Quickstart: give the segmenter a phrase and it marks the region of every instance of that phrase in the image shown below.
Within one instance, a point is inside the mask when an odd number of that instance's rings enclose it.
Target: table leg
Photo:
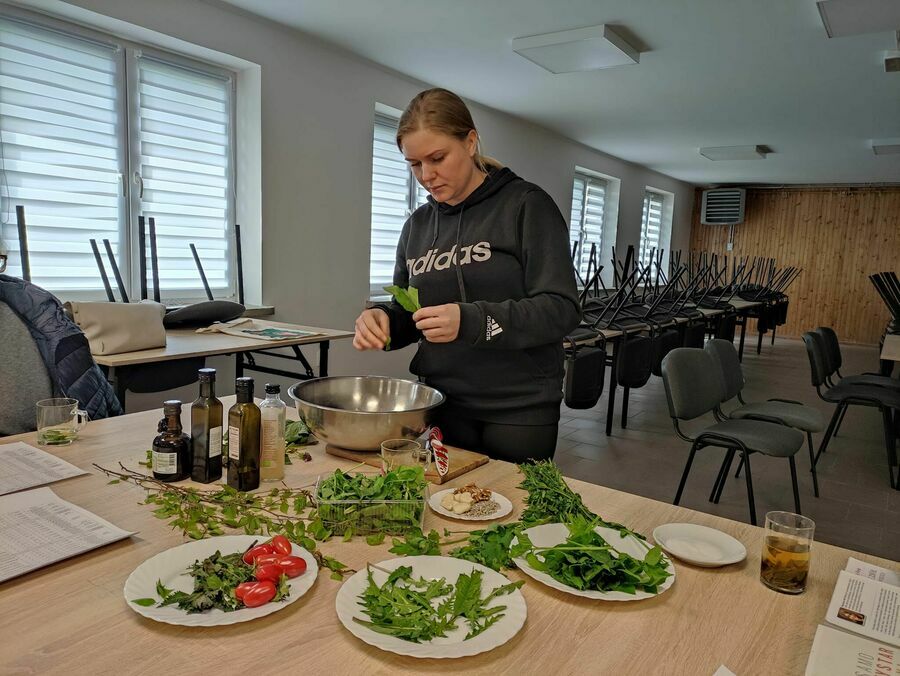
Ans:
[[[328,357],[330,341],[324,341],[319,344],[319,377],[324,377],[328,375]]]
[[[235,378],[243,377],[244,373],[244,368],[243,353],[237,352],[235,355]]]
[[[618,337],[612,340],[613,352],[610,373],[608,400],[608,408],[606,422],[606,436],[611,436],[613,419],[615,410],[615,400],[617,380],[617,362],[619,339]]]
[[[111,385],[123,411],[125,411],[126,397],[126,392],[127,390],[124,381],[120,376],[115,366],[110,366],[108,369],[107,380]]]
[[[742,319],[740,323],[741,327],[739,346],[738,355],[739,353],[739,361],[742,361],[743,352],[744,348],[746,333],[746,327],[748,319],[746,312],[742,316],[739,312],[738,317]]]

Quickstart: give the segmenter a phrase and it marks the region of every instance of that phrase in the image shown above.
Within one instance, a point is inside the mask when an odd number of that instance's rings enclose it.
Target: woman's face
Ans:
[[[477,134],[473,129],[465,139],[461,140],[445,134],[425,129],[420,129],[403,135],[401,144],[402,152],[409,163],[418,182],[425,187],[436,201],[452,205],[460,204],[482,182],[484,175],[476,166],[474,161],[477,145]]]

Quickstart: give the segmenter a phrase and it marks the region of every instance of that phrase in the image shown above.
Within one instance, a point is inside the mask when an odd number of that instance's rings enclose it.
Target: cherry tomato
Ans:
[[[243,555],[242,560],[249,565],[253,564],[257,557],[264,554],[274,554],[274,548],[269,544],[262,544],[254,547],[249,550]]]
[[[252,587],[247,589],[242,600],[245,606],[249,608],[257,607],[265,604],[272,600],[276,594],[276,587],[274,582],[266,580],[254,583]]]
[[[239,584],[235,589],[235,595],[238,600],[243,600],[247,592],[259,583],[255,582],[244,582]]]
[[[256,558],[254,562],[256,566],[260,566],[272,564],[277,564],[281,560],[282,556],[276,553],[270,554],[264,554]]]
[[[303,574],[307,568],[307,563],[303,558],[295,556],[284,556],[279,560],[279,564],[284,573],[290,578],[293,578]]]
[[[283,535],[276,535],[271,539],[269,544],[274,548],[275,553],[285,556],[291,554],[292,550],[291,542]]]
[[[254,575],[257,580],[262,581],[267,581],[278,582],[283,572],[283,571],[280,565],[276,563],[261,565],[257,565]]]

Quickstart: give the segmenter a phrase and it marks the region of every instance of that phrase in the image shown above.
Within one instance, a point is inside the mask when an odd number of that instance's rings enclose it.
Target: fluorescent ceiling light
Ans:
[[[900,3],[895,0],[821,0],[816,3],[827,34],[831,38],[871,33],[894,31],[900,28]]]
[[[885,155],[900,154],[900,138],[872,140],[872,149],[875,155]]]
[[[699,151],[701,155],[713,161],[726,160],[753,160],[764,159],[769,150],[766,146],[758,145],[745,145],[740,146],[702,147]]]
[[[520,55],[554,74],[610,68],[615,66],[635,64],[639,62],[640,52],[630,44],[609,25],[603,25],[512,39],[512,49]]]

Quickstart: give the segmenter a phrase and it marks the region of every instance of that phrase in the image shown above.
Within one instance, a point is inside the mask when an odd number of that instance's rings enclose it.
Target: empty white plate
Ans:
[[[656,527],[652,534],[654,540],[665,552],[685,562],[704,567],[718,567],[732,564],[742,561],[747,555],[745,546],[735,538],[719,530],[701,525],[688,523],[671,523]]]

